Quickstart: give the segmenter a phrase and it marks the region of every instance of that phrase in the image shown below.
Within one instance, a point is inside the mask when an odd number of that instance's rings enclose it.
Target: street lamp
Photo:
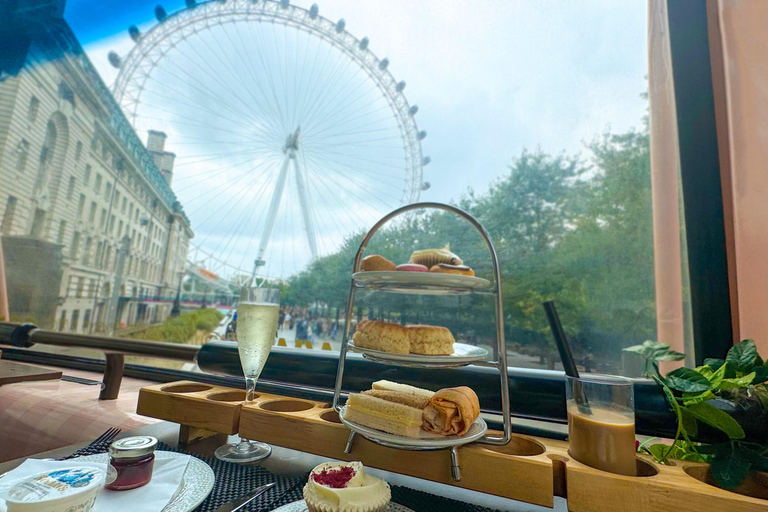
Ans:
[[[183,270],[178,272],[179,277],[179,281],[177,290],[177,294],[172,307],[170,314],[171,317],[178,317],[180,314],[180,310],[181,306],[180,302],[181,288],[183,277],[185,273]]]

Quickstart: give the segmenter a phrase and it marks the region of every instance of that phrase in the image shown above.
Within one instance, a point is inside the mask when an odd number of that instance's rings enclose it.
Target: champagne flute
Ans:
[[[255,385],[272,348],[277,332],[279,305],[279,289],[242,287],[236,313],[236,333],[239,355],[246,382],[246,402],[253,402]],[[238,463],[250,463],[262,460],[270,456],[272,449],[270,445],[241,438],[240,443],[221,446],[216,450],[215,455],[220,460]]]

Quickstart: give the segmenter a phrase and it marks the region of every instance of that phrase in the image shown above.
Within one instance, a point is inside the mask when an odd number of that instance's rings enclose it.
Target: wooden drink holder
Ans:
[[[768,511],[768,474],[756,473],[741,494],[727,491],[706,483],[709,474],[707,465],[678,461],[668,466],[656,465],[650,457],[638,456],[638,476],[630,477],[604,472],[582,464],[570,457],[567,442],[512,434],[501,294],[501,277],[496,253],[485,229],[470,215],[452,206],[438,203],[418,203],[399,208],[381,219],[365,236],[356,255],[352,273],[359,270],[362,254],[368,242],[381,226],[396,216],[415,209],[432,208],[451,212],[465,219],[477,229],[489,249],[493,271],[493,282],[485,289],[439,286],[421,287],[402,282],[361,282],[352,277],[346,319],[332,404],[262,393],[252,402],[244,402],[245,391],[191,382],[181,382],[144,387],[140,392],[137,413],[181,424],[180,441],[186,442],[209,433],[238,434],[245,438],[340,460],[359,460],[366,466],[552,508],[555,496],[566,498],[571,512],[700,512],[707,510],[734,512]],[[492,361],[472,363],[499,369],[503,431],[489,431],[477,442],[435,451],[405,451],[407,446],[387,447],[355,434],[340,421],[343,378],[355,292],[362,288],[384,292],[441,294],[484,293],[494,296],[497,338]],[[380,363],[398,365],[394,361],[376,360]]]
[[[371,467],[547,507],[553,507],[555,495],[566,498],[571,512],[701,512],[705,509],[730,512],[768,512],[768,475],[757,472],[745,491],[760,498],[730,492],[706,483],[707,465],[677,461],[671,466],[658,465],[645,455],[638,458],[638,477],[611,474],[581,464],[569,456],[567,442],[514,434],[506,445],[470,444],[457,448],[462,470],[462,480],[454,481],[450,473],[451,460],[449,451],[406,451],[385,447],[358,437],[352,455],[344,453],[349,433],[330,404],[326,403],[262,393],[251,403],[244,403],[244,390],[183,381],[146,387],[140,391],[137,410],[139,414],[182,424],[182,430],[200,429],[223,434],[236,434],[271,444],[340,460],[358,460]]]

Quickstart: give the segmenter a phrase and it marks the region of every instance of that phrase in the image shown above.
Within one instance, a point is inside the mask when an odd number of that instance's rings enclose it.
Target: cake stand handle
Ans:
[[[461,473],[459,461],[458,448],[459,447],[455,446],[450,449],[451,465],[451,475],[454,481],[461,481]]]
[[[352,450],[353,444],[356,437],[356,432],[350,430],[350,434],[347,441],[344,451],[345,454],[350,454]]]

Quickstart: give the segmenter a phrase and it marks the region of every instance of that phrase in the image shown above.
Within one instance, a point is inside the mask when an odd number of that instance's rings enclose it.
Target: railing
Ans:
[[[99,400],[112,400],[118,397],[124,369],[124,359],[125,355],[142,356],[191,362],[195,362],[200,347],[189,345],[102,336],[77,334],[43,330],[32,324],[21,324],[0,322],[0,343],[22,348],[29,348],[36,344],[42,344],[67,347],[75,347],[100,350],[105,353],[106,365]]]

